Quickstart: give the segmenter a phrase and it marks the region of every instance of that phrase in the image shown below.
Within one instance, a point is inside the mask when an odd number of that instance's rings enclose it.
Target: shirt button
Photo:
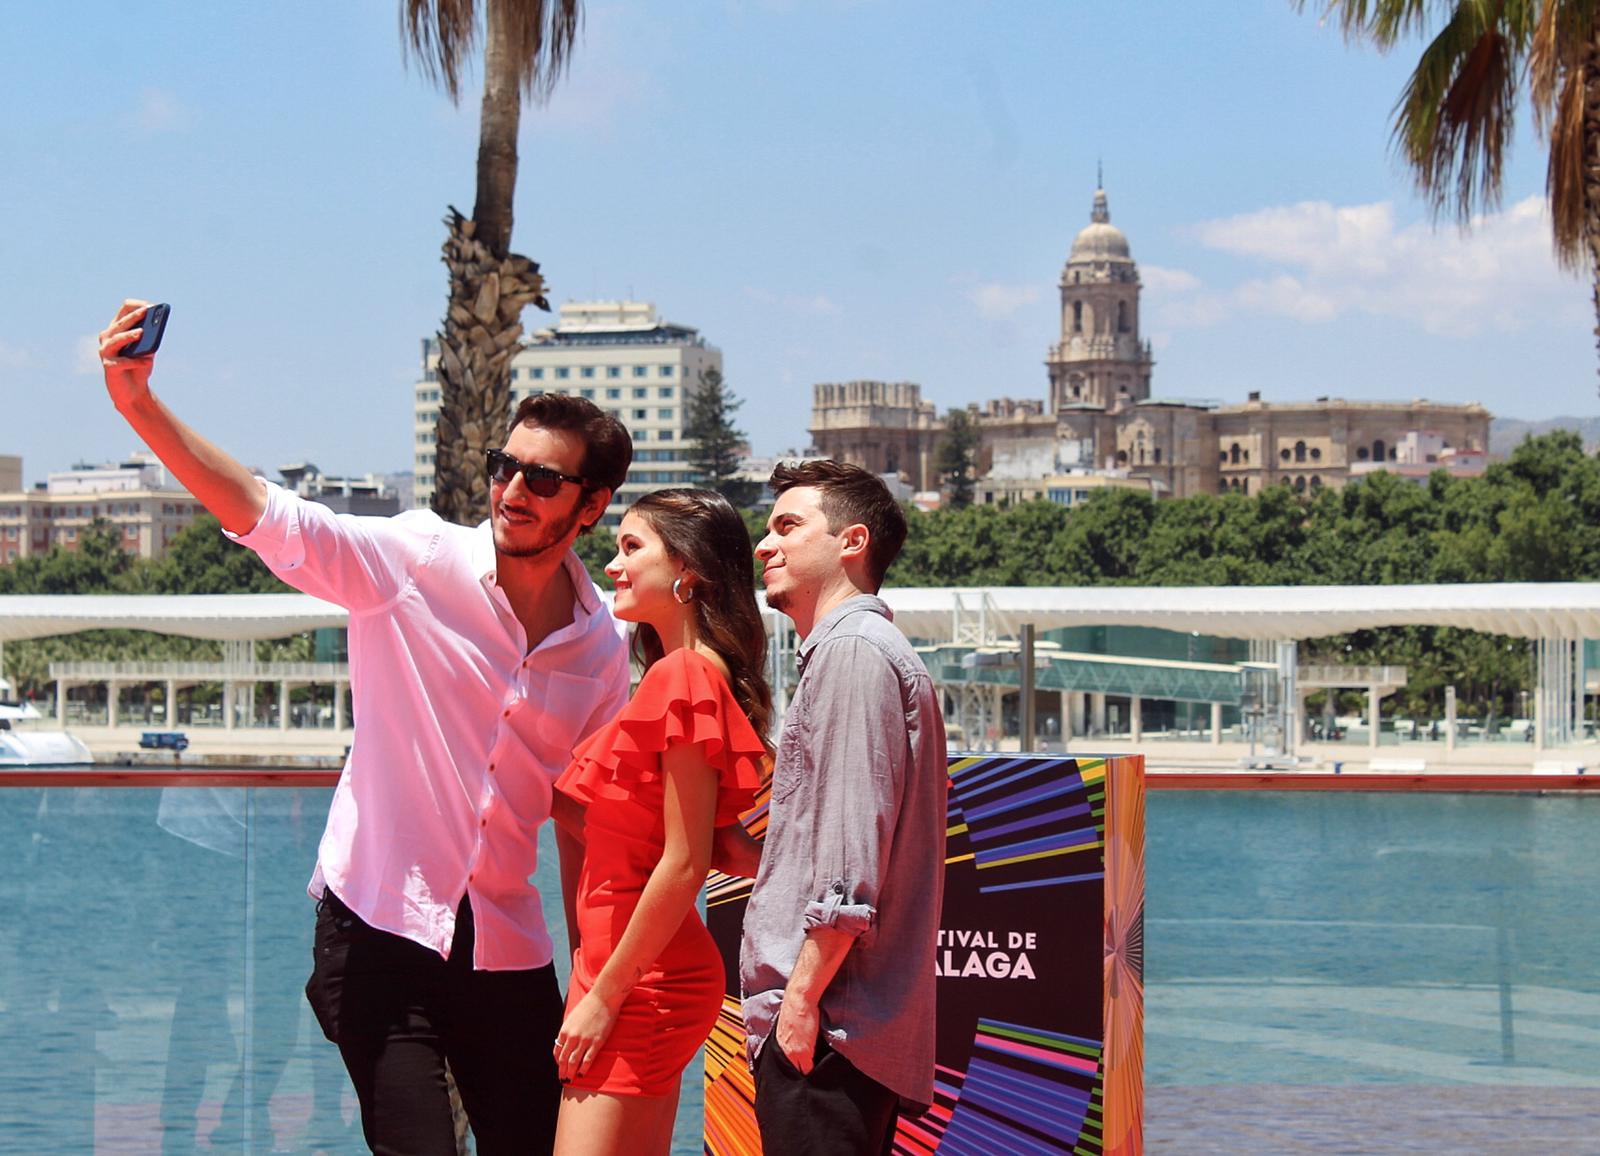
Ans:
[[[487,819],[480,819],[480,827],[487,827]]]
[[[495,771],[495,764],[491,762],[488,766],[488,771],[492,773]]]
[[[508,708],[507,710],[503,711],[503,717],[508,717],[511,712]]]
[[[842,895],[844,891],[843,885],[839,881],[832,884],[831,890],[836,895]]]

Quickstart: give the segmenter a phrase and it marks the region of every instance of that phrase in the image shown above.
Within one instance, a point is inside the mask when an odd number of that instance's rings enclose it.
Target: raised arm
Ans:
[[[124,358],[117,356],[118,351],[139,337],[148,302],[127,299],[106,328],[99,335],[99,350],[109,395],[117,410],[160,460],[199,502],[230,532],[243,535],[255,527],[266,507],[266,497],[259,482],[243,465],[179,420],[150,390],[149,381],[156,357]]]

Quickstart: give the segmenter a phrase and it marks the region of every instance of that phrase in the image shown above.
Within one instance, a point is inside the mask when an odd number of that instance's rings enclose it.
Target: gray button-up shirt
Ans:
[[[786,715],[777,748],[766,844],[743,926],[741,988],[752,1063],[772,1029],[785,987],[809,928],[823,925],[857,937],[820,1002],[821,1023],[830,1045],[866,1075],[915,1104],[931,1104],[933,1091],[936,941],[942,901],[948,776],[945,737],[938,696],[926,667],[891,620],[889,607],[878,597],[859,594],[837,607],[818,622],[799,650],[800,682]]]

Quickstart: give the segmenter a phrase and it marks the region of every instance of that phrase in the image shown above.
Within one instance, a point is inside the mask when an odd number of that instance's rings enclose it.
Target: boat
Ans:
[[[81,765],[93,764],[92,754],[84,743],[66,731],[34,728],[28,724],[43,717],[31,703],[0,698],[0,769],[22,767]]]

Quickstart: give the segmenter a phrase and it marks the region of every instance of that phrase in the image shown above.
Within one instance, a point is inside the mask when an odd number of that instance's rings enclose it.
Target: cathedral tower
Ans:
[[[1050,380],[1050,411],[1073,407],[1090,407],[1114,411],[1149,397],[1152,361],[1149,345],[1140,339],[1139,318],[1140,279],[1125,235],[1111,223],[1105,190],[1095,191],[1091,221],[1075,238],[1060,281],[1061,310],[1061,339],[1050,351],[1046,361]]]

